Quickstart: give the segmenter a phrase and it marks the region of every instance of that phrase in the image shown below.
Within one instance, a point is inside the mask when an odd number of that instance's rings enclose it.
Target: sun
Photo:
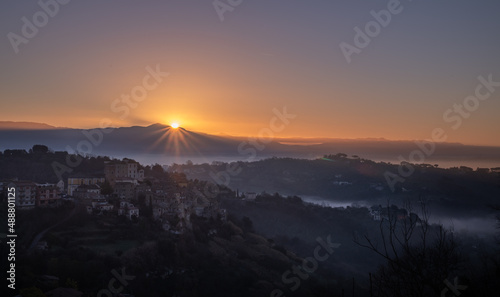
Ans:
[[[171,127],[175,129],[179,128],[179,124],[177,123],[173,123],[172,122]]]

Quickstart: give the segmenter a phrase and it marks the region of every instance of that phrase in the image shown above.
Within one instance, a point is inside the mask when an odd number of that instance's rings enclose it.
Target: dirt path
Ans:
[[[75,206],[68,216],[54,225],[47,228],[42,231],[36,235],[28,249],[27,253],[29,254],[33,252],[34,249],[38,243],[43,237],[47,232],[63,223],[67,221],[76,214],[76,213],[78,209],[79,205],[76,201]]]

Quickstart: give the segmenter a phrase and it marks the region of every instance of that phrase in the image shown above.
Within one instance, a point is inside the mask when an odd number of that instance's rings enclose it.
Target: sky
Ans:
[[[499,129],[500,125],[500,51],[500,2],[479,0],[417,1],[362,1],[230,0],[210,1],[150,0],[140,1],[124,0],[94,1],[43,0],[39,1],[0,1],[0,25],[2,36],[0,43],[0,121],[27,121],[74,128],[95,128],[101,125],[126,126],[177,122],[186,129],[214,134],[255,135],[269,127],[278,110],[293,115],[282,129],[273,129],[275,137],[384,138],[395,140],[429,139],[437,127],[445,133],[446,141],[477,145],[500,145]]]

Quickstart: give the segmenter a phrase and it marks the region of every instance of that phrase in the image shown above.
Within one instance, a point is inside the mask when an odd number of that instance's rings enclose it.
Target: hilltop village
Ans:
[[[192,228],[191,219],[192,214],[207,219],[211,218],[225,221],[227,217],[226,210],[221,208],[214,195],[206,195],[206,183],[195,181],[190,182],[183,173],[168,172],[168,166],[157,165],[144,167],[132,159],[114,160],[108,158],[99,161],[104,164],[104,170],[69,174],[67,178],[54,183],[26,180],[24,176],[0,180],[0,190],[5,193],[9,187],[16,187],[16,210],[22,211],[38,208],[54,208],[64,205],[70,204],[85,208],[87,213],[98,216],[112,214],[125,217],[129,220],[137,222],[139,216],[146,216],[152,218],[162,226],[163,230],[178,234],[182,233]],[[19,150],[6,152],[7,156],[28,158],[36,154],[37,147],[29,152]],[[230,190],[225,189],[223,193],[230,194]],[[38,155],[51,154],[44,151]]]

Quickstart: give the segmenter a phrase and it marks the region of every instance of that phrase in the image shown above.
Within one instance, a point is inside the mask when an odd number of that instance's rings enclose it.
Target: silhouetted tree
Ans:
[[[46,154],[49,150],[49,148],[47,146],[38,144],[32,147],[32,149],[30,149],[30,153],[39,154]]]
[[[39,288],[35,287],[31,287],[29,288],[21,289],[20,291],[20,295],[24,297],[44,297],[46,296]]]
[[[101,184],[100,194],[101,193],[103,195],[109,195],[113,194],[113,189],[109,182],[106,179],[105,182]]]
[[[245,233],[250,232],[256,232],[254,231],[253,222],[246,216],[242,218],[242,228]]]
[[[388,206],[388,219],[380,221],[380,231],[381,243],[365,234],[363,242],[356,238],[355,242],[361,246],[370,249],[386,260],[386,265],[380,268],[374,276],[374,286],[377,296],[395,297],[410,296],[420,297],[429,296],[439,296],[444,287],[443,281],[449,278],[456,277],[461,259],[457,243],[451,231],[445,229],[441,226],[430,226],[428,213],[423,202],[420,214],[422,218],[415,216],[410,216],[402,219],[397,212],[392,212]],[[408,203],[407,208],[411,213],[412,207]]]

